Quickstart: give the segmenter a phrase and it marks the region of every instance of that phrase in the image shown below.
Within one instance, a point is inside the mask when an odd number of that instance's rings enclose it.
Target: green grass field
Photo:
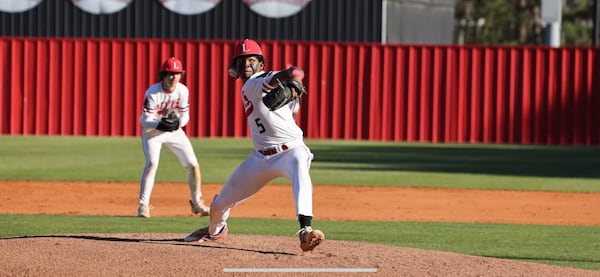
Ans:
[[[315,156],[311,172],[314,184],[464,188],[600,192],[600,148],[498,145],[417,144],[347,141],[307,140]],[[600,227],[418,222],[330,222],[319,222],[319,227],[327,231],[329,239],[359,241],[511,259],[589,269],[600,270]],[[5,136],[0,136],[0,179],[7,180],[137,181],[144,161],[139,138]],[[1,214],[0,219],[0,237],[85,233],[129,233],[134,232],[187,233],[191,227],[206,224],[208,220],[189,217],[154,217],[144,221],[132,217],[27,215]],[[199,158],[205,183],[222,183],[235,168],[251,151],[251,142],[246,139],[225,139],[212,138],[192,140]],[[245,234],[249,233],[290,236],[295,232],[296,222],[283,220],[231,218],[236,233]],[[185,174],[175,157],[164,148],[157,181],[185,182]],[[285,183],[284,178],[274,183]]]

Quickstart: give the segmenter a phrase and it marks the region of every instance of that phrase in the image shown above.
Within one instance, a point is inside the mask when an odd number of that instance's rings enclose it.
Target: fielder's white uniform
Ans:
[[[197,158],[194,152],[191,142],[185,133],[182,128],[189,122],[189,90],[183,83],[177,83],[175,89],[171,92],[166,92],[162,86],[162,81],[151,86],[146,90],[143,111],[140,117],[140,122],[142,126],[142,140],[143,150],[146,160],[145,166],[142,173],[139,199],[139,203],[147,205],[149,204],[152,191],[154,186],[156,173],[159,163],[161,149],[163,144],[167,146],[176,156],[187,171],[189,188],[191,193],[191,198],[194,203],[199,203],[202,195],[195,178],[193,170],[198,164]],[[155,129],[162,116],[173,110],[180,117],[180,128],[172,132],[165,132]]]
[[[275,111],[271,111],[262,103],[263,89],[268,90],[272,88],[269,83],[276,71],[267,72],[261,71],[254,74],[244,83],[241,94],[247,120],[255,150],[250,155],[232,174],[223,186],[219,194],[215,196],[211,208],[209,233],[215,234],[225,226],[231,209],[235,206],[256,193],[270,181],[277,177],[285,177],[291,180],[297,215],[313,216],[312,203],[312,183],[309,170],[313,156],[310,150],[303,142],[303,132],[294,120],[293,111],[297,101],[292,101],[287,105]]]

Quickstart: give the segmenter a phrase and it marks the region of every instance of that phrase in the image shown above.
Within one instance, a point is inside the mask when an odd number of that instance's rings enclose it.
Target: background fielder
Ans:
[[[304,74],[302,70],[293,66],[281,71],[264,72],[264,60],[261,48],[256,41],[246,39],[235,44],[233,61],[229,69],[230,75],[243,81],[241,97],[255,150],[238,167],[231,175],[211,204],[210,225],[197,230],[186,237],[184,241],[202,241],[222,239],[228,234],[227,220],[233,207],[255,194],[270,181],[278,177],[285,177],[291,180],[297,218],[300,226],[299,235],[301,249],[305,251],[312,250],[325,238],[321,231],[312,229],[313,208],[312,203],[312,183],[309,171],[313,155],[303,140],[303,132],[294,119],[293,113],[300,97],[305,91],[302,81]]]
[[[143,128],[142,133],[142,144],[146,162],[141,176],[138,213],[138,217],[150,217],[150,200],[159,163],[161,148],[164,143],[177,157],[187,172],[187,179],[191,195],[190,205],[194,214],[209,215],[209,209],[202,200],[200,168],[190,140],[182,129],[189,121],[189,89],[180,82],[185,73],[180,60],[172,57],[164,62],[159,73],[161,81],[150,86],[145,93],[143,110],[140,118],[140,122]]]

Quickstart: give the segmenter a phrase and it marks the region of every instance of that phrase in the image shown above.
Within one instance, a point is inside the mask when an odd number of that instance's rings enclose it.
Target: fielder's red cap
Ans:
[[[180,73],[184,72],[181,61],[174,57],[172,57],[168,59],[162,64],[161,71],[165,72],[169,72]]]

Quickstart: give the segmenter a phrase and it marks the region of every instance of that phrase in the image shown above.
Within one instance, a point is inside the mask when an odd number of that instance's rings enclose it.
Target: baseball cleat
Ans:
[[[213,241],[225,238],[226,237],[228,233],[228,228],[226,224],[221,230],[220,232],[214,235],[209,234],[203,237],[202,240],[205,241]]]
[[[196,214],[200,214],[202,216],[208,216],[209,214],[210,208],[205,205],[203,201],[204,200],[201,200],[197,203],[193,203],[192,199],[188,202],[190,203],[192,213]]]
[[[149,205],[141,204],[140,205],[137,212],[138,213],[138,217],[149,218],[150,216],[150,209]]]
[[[313,230],[311,226],[305,226],[304,228],[300,229],[297,233],[299,237],[300,244],[300,248],[304,251],[311,251],[322,242],[325,238],[324,233],[319,230]]]
[[[201,228],[193,232],[184,238],[184,241],[187,242],[193,242],[201,240],[203,237],[208,235],[210,233],[208,232],[209,226],[207,226],[202,228]]]
[[[186,242],[194,242],[213,241],[221,239],[227,236],[228,232],[228,228],[227,226],[223,227],[219,233],[214,235],[209,234],[209,226],[206,227],[202,228],[201,228],[195,231],[184,238],[185,243]]]

